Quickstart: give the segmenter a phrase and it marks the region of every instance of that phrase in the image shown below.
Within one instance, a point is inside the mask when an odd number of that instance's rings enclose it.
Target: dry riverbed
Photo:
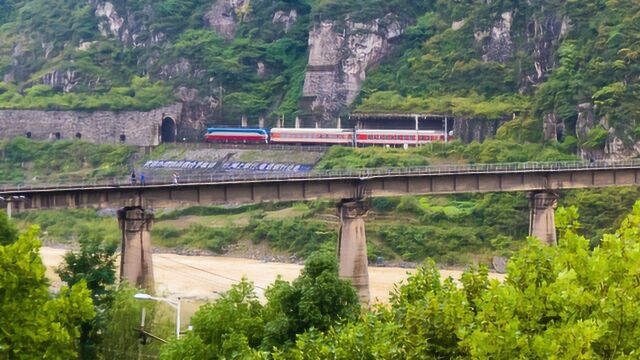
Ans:
[[[186,256],[167,253],[153,255],[154,273],[157,293],[170,297],[180,297],[203,301],[212,300],[218,297],[220,293],[229,290],[232,284],[245,277],[254,283],[258,296],[264,301],[263,292],[279,275],[290,281],[296,278],[302,269],[302,265],[259,261],[250,259],[210,256]],[[376,302],[388,303],[389,292],[393,290],[394,285],[407,278],[408,274],[412,269],[388,267],[369,267],[369,273],[372,299]],[[59,286],[60,280],[53,270],[63,261],[63,255],[68,250],[43,246],[41,250],[43,261],[47,268],[47,275],[51,280],[54,287]],[[459,278],[462,272],[458,270],[441,270],[442,277],[448,277]],[[503,275],[491,273],[491,277],[502,279]]]

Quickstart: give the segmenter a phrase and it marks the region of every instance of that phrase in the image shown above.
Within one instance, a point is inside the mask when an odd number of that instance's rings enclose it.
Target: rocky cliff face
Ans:
[[[474,141],[479,142],[494,138],[499,127],[507,121],[505,120],[490,120],[482,118],[456,118],[454,121],[453,133],[455,138],[465,143],[469,143]]]
[[[393,41],[402,34],[403,26],[393,15],[388,15],[382,19],[377,19],[369,23],[325,21],[314,24],[309,33],[309,56],[303,91],[303,109],[314,113],[314,120],[323,126],[334,126],[339,113],[353,102],[358,95],[368,69],[381,61],[390,51]]]
[[[204,17],[206,24],[218,34],[228,40],[232,40],[235,36],[236,30],[239,22],[243,20],[248,15],[251,3],[250,0],[218,0],[213,3]]]

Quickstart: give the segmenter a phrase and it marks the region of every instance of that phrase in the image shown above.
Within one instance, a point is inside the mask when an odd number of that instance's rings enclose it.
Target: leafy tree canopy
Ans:
[[[37,238],[39,231],[37,227],[33,227],[19,235],[11,244],[6,231],[0,231],[0,244],[0,330],[0,353],[4,359],[31,359],[38,358],[61,359],[71,359],[77,356],[78,341],[80,337],[80,323],[91,320],[95,315],[89,291],[85,282],[81,281],[69,288],[64,286],[58,295],[52,297],[48,290],[49,284],[45,276],[45,268],[39,255],[40,243]]]

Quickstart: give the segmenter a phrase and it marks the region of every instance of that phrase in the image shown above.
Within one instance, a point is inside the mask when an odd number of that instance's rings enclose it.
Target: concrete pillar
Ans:
[[[141,206],[133,206],[121,208],[118,212],[118,220],[122,233],[120,279],[140,288],[144,288],[152,292],[154,289],[154,282],[150,231],[153,220],[153,214],[145,211]]]
[[[259,128],[265,128],[265,120],[264,116],[260,116],[259,119]]]
[[[341,129],[342,127],[341,117],[338,117],[337,120],[337,129]]]
[[[279,128],[283,128],[284,126],[284,115],[282,115],[279,119],[278,117],[277,126]]]
[[[557,245],[557,238],[556,234],[554,210],[557,205],[557,197],[554,193],[548,192],[539,192],[537,193],[529,193],[530,217],[529,235],[538,238],[545,244],[552,246]]]
[[[297,116],[296,115],[295,122],[295,126],[293,127],[297,128],[300,128],[300,118]]]
[[[248,117],[245,115],[243,115],[241,119],[241,127],[243,128],[247,128],[248,126]]]
[[[10,200],[9,199],[6,203],[6,213],[8,218],[11,219],[12,217],[12,212],[13,202]]]
[[[341,223],[338,245],[339,269],[339,274],[341,278],[348,279],[352,282],[358,293],[359,299],[362,304],[368,304],[370,299],[369,288],[368,264],[364,216],[366,215],[366,209],[363,202],[359,201],[347,201],[342,203],[339,208]]]

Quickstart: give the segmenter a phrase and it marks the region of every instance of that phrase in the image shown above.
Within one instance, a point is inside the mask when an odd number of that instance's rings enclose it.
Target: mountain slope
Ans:
[[[180,100],[185,103],[185,115],[194,123],[237,124],[244,114],[255,124],[262,115],[270,124],[283,115],[290,124],[294,116],[330,127],[337,117],[350,111],[439,112],[461,118],[511,120],[501,131],[501,136],[522,141],[574,141],[586,156],[609,154],[631,155],[636,147],[638,104],[640,3],[632,0],[590,0],[474,1],[362,0],[152,0],[115,1],[9,0],[0,7],[0,108],[82,109],[149,109]]]

